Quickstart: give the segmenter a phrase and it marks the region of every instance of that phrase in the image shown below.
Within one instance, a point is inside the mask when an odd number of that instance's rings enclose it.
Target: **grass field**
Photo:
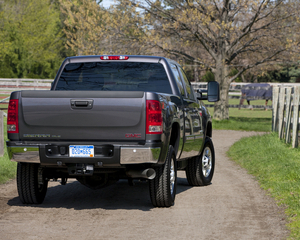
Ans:
[[[229,109],[229,113],[230,117],[229,120],[225,120],[217,121],[213,120],[213,129],[220,129],[237,130],[252,131],[269,132],[271,131],[272,123],[272,111],[270,110],[266,111],[262,109],[256,109],[252,110],[248,109],[243,109],[239,110],[236,108],[231,108]],[[208,108],[212,116],[213,114],[213,108]]]
[[[250,104],[253,105],[265,105],[265,100],[253,100],[255,101],[250,101]],[[229,105],[239,105],[240,101],[240,99],[229,99]],[[267,107],[268,106],[272,106],[272,101],[268,101]],[[246,100],[244,100],[243,104],[244,106],[248,105]],[[202,101],[206,104],[212,104],[210,103],[209,102],[205,100],[206,101]]]

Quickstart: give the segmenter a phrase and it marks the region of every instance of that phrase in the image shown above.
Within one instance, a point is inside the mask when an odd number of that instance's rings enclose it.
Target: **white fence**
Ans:
[[[295,87],[273,87],[273,103],[272,130],[278,133],[280,139],[285,139],[286,143],[292,143],[293,148],[298,147],[299,123],[299,106],[300,102],[299,98],[300,94],[300,86]]]
[[[53,81],[53,79],[18,79],[0,78],[0,91],[7,91],[26,90],[49,90]]]
[[[14,79],[4,78],[0,78],[0,93],[5,94],[9,94],[14,91],[23,90],[49,90],[51,87],[51,83],[54,81],[51,79],[18,79],[12,78]],[[5,104],[8,103],[9,98],[4,98],[6,99],[0,99],[0,111],[1,109],[1,104]],[[4,115],[6,115],[5,112]]]
[[[251,83],[245,83],[237,82],[239,83],[233,82],[230,85],[230,92],[235,91],[240,91],[242,88],[242,86],[250,84]],[[281,87],[279,86],[289,87],[300,86],[300,83],[266,83],[274,87]],[[201,89],[207,89],[207,82],[194,82],[190,83],[193,85],[194,90]]]
[[[38,90],[36,89],[42,90],[42,89],[46,90],[50,89],[53,79],[21,79],[11,78],[13,79],[7,78],[0,78],[0,91],[5,91],[5,90],[9,91],[20,90]],[[234,83],[236,82],[230,84],[230,95],[240,95],[240,91],[243,85],[246,85],[250,83]],[[195,90],[200,89],[207,89],[207,82],[192,82],[192,84]],[[300,83],[286,83],[282,84],[274,83],[267,83],[273,86],[281,87],[279,86],[289,87],[300,86]]]
[[[53,81],[52,79],[18,79],[0,78],[0,93],[10,94],[12,91],[23,90],[49,90]],[[241,90],[243,85],[250,84],[248,83],[237,83],[233,82],[235,83],[231,83],[229,93],[229,98],[234,98],[241,99]],[[263,108],[272,109],[272,106],[258,105],[244,105],[238,104],[240,105],[229,105],[229,108]],[[286,83],[282,84],[274,83],[267,83],[274,87],[291,87],[300,86],[300,83]],[[193,82],[192,84],[195,91],[198,89],[207,90],[207,82]],[[4,102],[2,98],[1,102],[7,103],[9,101],[5,98]],[[207,107],[213,107],[213,105],[208,104]]]
[[[233,99],[231,98],[241,99],[241,90],[243,86],[248,84],[250,83],[237,83],[233,82],[235,83],[231,83],[229,90],[229,98]],[[229,108],[251,108],[249,109],[257,108],[268,109],[272,109],[272,106],[260,105],[256,105],[250,104],[252,105],[241,105],[241,101],[239,105],[228,105]],[[300,88],[300,83],[267,83],[273,87],[273,89],[276,87],[295,87],[299,86]],[[207,90],[207,82],[193,82],[192,84],[195,91],[196,91],[199,89],[203,90]],[[212,107],[215,105],[207,104],[206,105],[206,106],[211,107]]]

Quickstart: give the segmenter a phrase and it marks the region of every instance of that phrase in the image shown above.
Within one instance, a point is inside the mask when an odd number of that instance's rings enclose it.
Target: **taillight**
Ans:
[[[7,132],[10,133],[19,133],[18,115],[18,100],[16,99],[12,100],[10,100],[8,108],[7,123]]]
[[[147,100],[146,103],[146,134],[161,134],[163,131],[163,127],[162,110],[160,102],[156,100]]]
[[[101,56],[100,59],[103,60],[127,60],[130,58],[127,56]]]

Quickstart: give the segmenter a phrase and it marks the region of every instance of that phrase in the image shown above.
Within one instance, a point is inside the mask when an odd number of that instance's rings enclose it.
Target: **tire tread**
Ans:
[[[210,176],[205,178],[203,175],[202,170],[202,156],[203,152],[199,155],[188,160],[188,164],[186,168],[186,175],[189,185],[194,186],[205,186],[211,183],[212,177],[213,177],[215,161],[214,148],[212,141],[210,138],[206,138],[206,139],[203,150],[204,150],[206,146],[209,146],[211,150],[212,156],[213,165],[212,170]]]
[[[23,163],[19,162],[17,168],[17,187],[19,196],[22,203],[27,204],[38,204],[42,203],[46,195],[48,182],[44,179],[44,188],[40,191],[38,187],[38,164],[27,163]]]
[[[170,174],[168,173],[172,159],[172,157],[175,161],[174,166],[176,163],[176,161],[173,146],[170,145],[169,148],[166,161],[164,165],[155,169],[156,173],[156,177],[154,179],[150,180],[149,181],[149,188],[150,196],[152,204],[156,207],[168,207],[173,206],[176,193],[176,184],[175,184],[173,196],[172,197],[169,188],[170,190]]]

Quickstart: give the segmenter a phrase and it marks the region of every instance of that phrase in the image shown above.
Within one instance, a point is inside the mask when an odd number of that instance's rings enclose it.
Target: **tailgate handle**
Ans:
[[[75,101],[75,106],[78,107],[87,107],[88,105],[88,101]]]
[[[93,106],[93,100],[71,100],[71,108],[76,109],[91,109]]]

